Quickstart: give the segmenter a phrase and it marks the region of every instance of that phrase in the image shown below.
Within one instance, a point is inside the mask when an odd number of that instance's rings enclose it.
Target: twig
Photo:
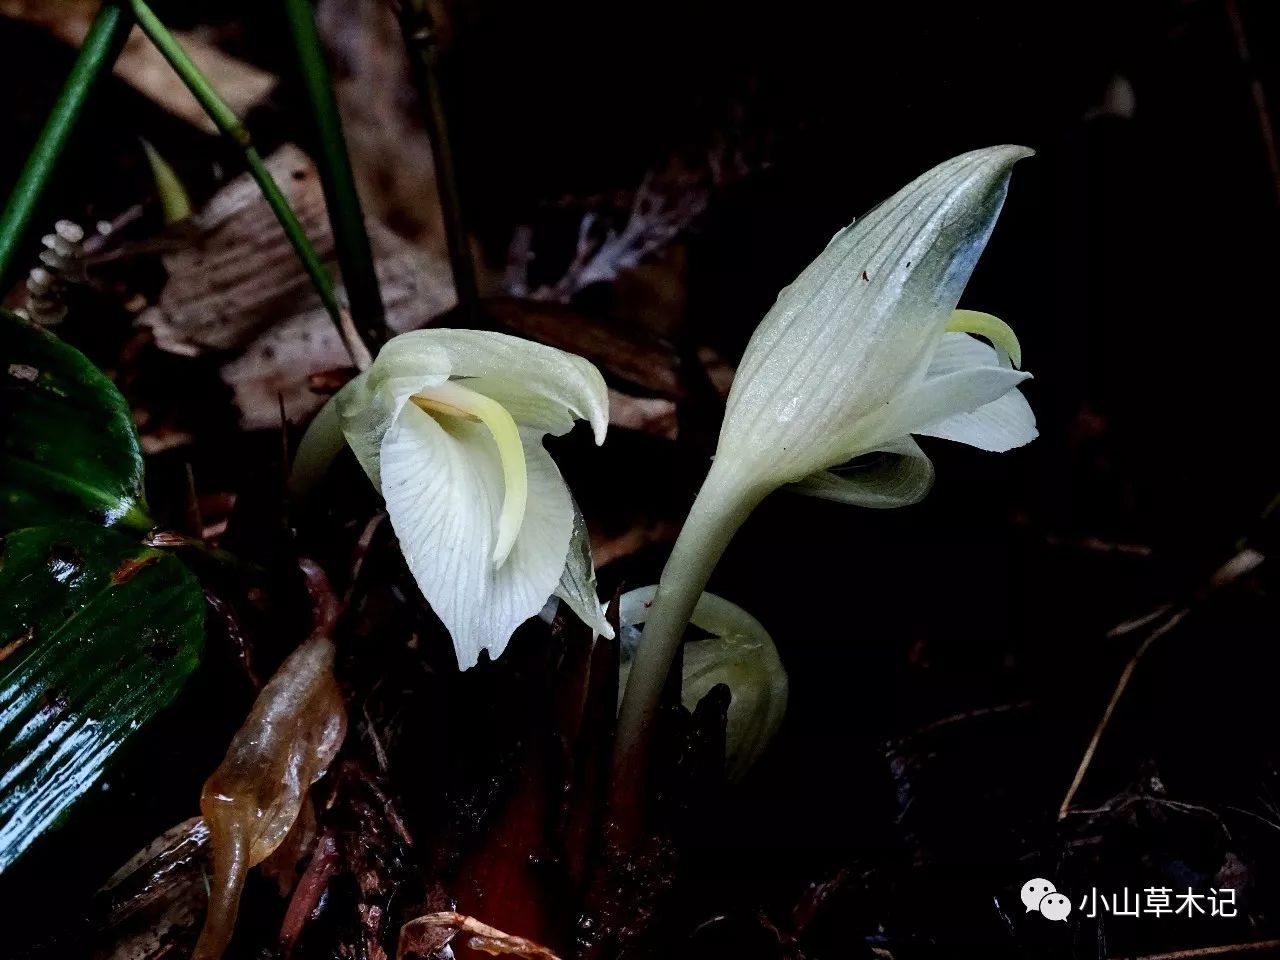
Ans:
[[[1167,616],[1147,637],[1139,646],[1124,668],[1100,720],[1096,727],[1059,809],[1058,818],[1063,819],[1070,814],[1072,803],[1097,751],[1098,745],[1114,714],[1117,705],[1127,688],[1138,664],[1156,641],[1173,630],[1191,611],[1190,606],[1183,606]],[[1246,548],[1219,567],[1209,579],[1206,593],[1210,593],[1236,582],[1256,569],[1265,559],[1263,554],[1251,548]],[[1144,623],[1157,622],[1148,618],[1143,618]]]
[[[1153,552],[1150,545],[1109,541],[1095,536],[1089,536],[1078,538],[1066,538],[1051,534],[1045,537],[1045,541],[1048,546],[1057,547],[1072,548],[1095,553],[1114,554],[1146,558],[1152,556]]]
[[[130,18],[119,0],[103,4],[89,29],[73,67],[37,141],[29,155],[0,220],[0,288],[8,288],[15,252],[23,240],[39,201],[68,142],[83,108],[99,77],[114,62],[130,30]]]
[[[399,0],[400,26],[412,66],[414,82],[421,100],[423,119],[431,144],[457,300],[464,313],[474,320],[479,298],[475,268],[473,263],[445,107],[439,81],[439,56],[438,35],[426,0]]]
[[[1252,953],[1280,948],[1280,938],[1249,943],[1211,946],[1146,955],[1134,958],[1132,960],[1191,960],[1195,958],[1225,956],[1236,954]],[[1128,957],[1115,957],[1110,960],[1131,960]]]
[[[472,948],[495,955],[508,955],[534,960],[559,960],[558,956],[544,947],[524,938],[507,934],[472,917],[454,912],[441,912],[424,915],[405,923],[401,929],[397,960],[402,960],[410,954],[426,955],[437,952],[461,934],[469,935]]]
[[[1143,641],[1125,666],[1103,714],[1096,727],[1077,769],[1070,786],[1060,806],[1058,816],[1060,820],[1069,815],[1072,802],[1092,762],[1100,741],[1114,714],[1117,705],[1126,690],[1139,662],[1155,641],[1169,632],[1181,622],[1190,611],[1185,606],[1172,614]]]
[[[1031,706],[1032,702],[1028,700],[1014,702],[978,708],[946,716],[932,721],[913,731],[909,736],[916,737],[932,733],[957,723],[1024,710]]]
[[[341,271],[353,317],[367,345],[376,349],[387,337],[385,313],[373,256],[327,65],[309,0],[284,0],[284,6],[319,142],[317,161]]]
[[[250,171],[300,259],[326,311],[334,323],[356,367],[363,370],[371,364],[371,354],[355,329],[349,313],[339,302],[330,277],[300,222],[254,145],[248,131],[194,63],[174,36],[155,15],[144,0],[130,0],[132,9],[140,27],[177,73],[217,127],[241,148]]]
[[[1280,831],[1280,823],[1275,822],[1260,814],[1238,806],[1228,805],[1226,809],[1238,814],[1249,817],[1275,830]]]
[[[285,957],[289,956],[302,933],[306,923],[318,905],[332,878],[339,868],[339,855],[334,835],[326,830],[319,839],[309,865],[295,887],[283,919],[277,943],[280,953]]]
[[[1252,97],[1262,141],[1277,198],[1280,201],[1280,156],[1267,104],[1265,91],[1253,65],[1244,26],[1236,0],[1225,0],[1225,7],[1235,41],[1238,56],[1249,76]]]
[[[1161,604],[1144,615],[1122,622],[1107,631],[1106,638],[1111,639],[1122,637],[1146,627],[1166,616],[1171,608],[1172,604]]]

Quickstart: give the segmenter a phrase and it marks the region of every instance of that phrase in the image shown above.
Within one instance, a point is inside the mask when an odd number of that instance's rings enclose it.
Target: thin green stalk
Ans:
[[[740,485],[726,482],[724,473],[712,466],[665,565],[635,655],[620,710],[615,743],[613,798],[632,798],[640,796],[651,727],[672,665],[691,617],[715,567],[740,525],[764,497],[767,489],[742,489]]]
[[[333,321],[356,367],[365,370],[372,361],[368,348],[362,341],[345,309],[339,302],[330,278],[299,220],[253,144],[249,132],[200,71],[173,35],[155,15],[144,0],[130,0],[133,12],[141,29],[167,60],[218,128],[241,147],[249,169],[299,257],[325,309]]]
[[[415,84],[422,102],[424,124],[431,143],[456,293],[459,304],[470,319],[475,320],[479,299],[477,281],[461,199],[446,113],[439,83],[439,50],[435,28],[426,0],[400,0],[401,29],[409,53]]]
[[[96,81],[115,60],[129,32],[131,19],[119,2],[112,0],[101,7],[85,38],[71,72],[26,163],[0,220],[0,289],[8,289],[14,257],[25,236],[36,208]]]
[[[284,0],[284,6],[319,142],[318,164],[339,263],[354,321],[369,346],[375,349],[386,339],[385,313],[373,256],[327,65],[309,0]]]

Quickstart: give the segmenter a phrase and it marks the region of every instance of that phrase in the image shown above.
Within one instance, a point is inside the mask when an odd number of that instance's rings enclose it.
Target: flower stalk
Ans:
[[[89,29],[73,67],[37,141],[30,154],[0,219],[0,287],[7,288],[10,282],[14,256],[25,236],[42,195],[70,138],[83,108],[102,73],[114,62],[128,35],[132,20],[121,2],[112,0],[103,4]]]
[[[736,531],[769,491],[761,487],[736,488],[728,483],[724,470],[718,471],[714,465],[700,490],[664,568],[630,672],[618,719],[616,768],[637,768],[644,748],[644,732],[650,728],[664,686],[686,628],[716,566]]]
[[[144,0],[130,0],[131,8],[140,28],[167,60],[220,131],[240,146],[249,169],[298,256],[324,308],[335,325],[354,365],[361,370],[367,369],[372,359],[369,349],[361,339],[349,314],[339,301],[330,277],[298,218],[255,147],[247,129],[191,59],[177,39],[158,18]]]

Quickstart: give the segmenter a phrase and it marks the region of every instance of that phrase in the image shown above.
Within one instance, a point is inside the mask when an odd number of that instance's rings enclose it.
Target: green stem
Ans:
[[[254,146],[248,131],[187,54],[175,37],[154,14],[144,0],[130,0],[132,9],[140,27],[170,64],[220,131],[240,145],[250,171],[300,259],[326,311],[333,321],[356,367],[366,369],[371,361],[369,350],[361,340],[348,314],[339,302],[330,277],[291,206]]]
[[[353,317],[367,344],[374,348],[386,340],[385,313],[373,256],[323,48],[309,0],[284,0],[285,10],[319,142],[318,164],[340,267]]]
[[[713,464],[664,567],[633,662],[619,714],[614,759],[614,795],[635,796],[643,774],[648,736],[669,673],[690,619],[715,567],[740,525],[767,493],[767,489],[741,489]]]
[[[85,38],[71,72],[33,149],[29,155],[0,221],[0,289],[7,289],[12,279],[10,274],[15,254],[24,239],[37,206],[97,79],[114,62],[128,34],[131,24],[129,16],[119,2],[106,2],[100,9]]]
[[[400,0],[401,29],[409,54],[416,87],[422,102],[424,124],[431,143],[457,300],[465,315],[474,322],[478,308],[479,297],[476,276],[463,209],[445,109],[439,81],[439,50],[435,28],[426,0]]]

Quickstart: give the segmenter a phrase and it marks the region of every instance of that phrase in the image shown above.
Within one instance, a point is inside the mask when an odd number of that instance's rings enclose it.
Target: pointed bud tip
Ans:
[[[974,151],[974,155],[981,155],[985,154],[992,163],[1002,170],[1007,170],[1020,160],[1032,157],[1037,153],[1034,149],[1022,145],[1012,144],[1002,144]]]

